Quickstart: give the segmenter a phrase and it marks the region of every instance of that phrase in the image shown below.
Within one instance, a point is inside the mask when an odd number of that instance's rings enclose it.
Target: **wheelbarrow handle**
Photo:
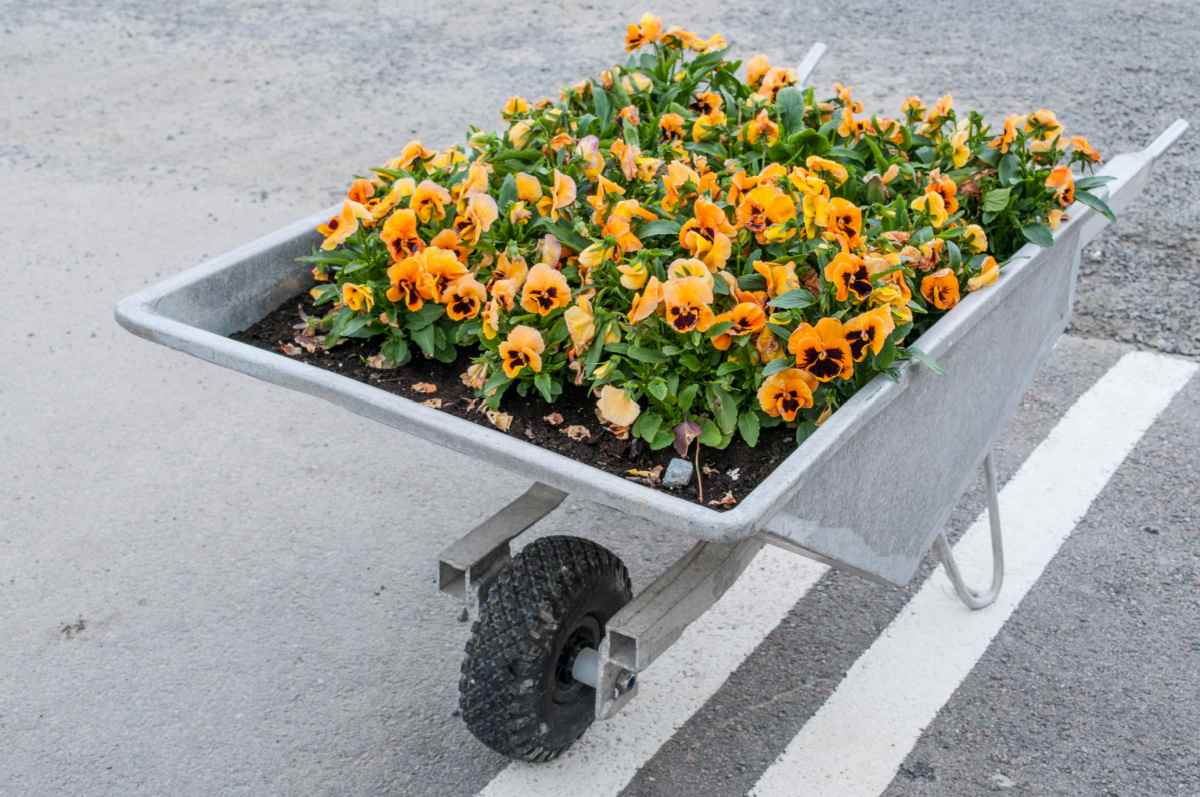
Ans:
[[[1115,213],[1121,213],[1141,193],[1147,183],[1155,161],[1186,131],[1189,125],[1185,119],[1177,119],[1162,132],[1146,147],[1140,151],[1120,154],[1112,158],[1098,174],[1115,178],[1107,184],[1097,188],[1092,192],[1103,198]],[[1109,225],[1109,220],[1098,212],[1091,212],[1080,234],[1080,243],[1084,247]]]

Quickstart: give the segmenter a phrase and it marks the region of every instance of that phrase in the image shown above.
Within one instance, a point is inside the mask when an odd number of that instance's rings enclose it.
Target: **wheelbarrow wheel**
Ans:
[[[537,539],[518,553],[488,584],[481,599],[479,613],[468,642],[460,680],[460,710],[469,729],[483,744],[510,758],[541,763],[558,757],[586,731],[594,717],[594,689],[572,678],[573,659],[584,648],[597,648],[604,637],[606,622],[633,597],[627,570],[619,558],[602,546],[578,537],[554,536]]]

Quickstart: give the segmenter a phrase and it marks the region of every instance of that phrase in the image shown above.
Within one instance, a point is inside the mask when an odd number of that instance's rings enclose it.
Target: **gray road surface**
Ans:
[[[624,24],[645,10],[635,4],[167,3],[0,3],[0,211],[7,290],[0,361],[0,794],[344,794],[473,795],[506,763],[473,740],[455,716],[457,666],[468,629],[433,588],[431,562],[448,539],[524,489],[525,482],[321,404],[137,341],[111,323],[111,306],[121,296],[329,203],[351,174],[388,156],[418,131],[428,146],[451,144],[467,124],[494,125],[501,100],[514,91],[534,98],[614,60]],[[1200,480],[1200,383],[1194,379],[1143,438],[991,647],[919,741],[886,793],[890,795],[979,795],[1008,784],[1019,794],[1195,795],[1200,792],[1200,539],[1193,495]],[[654,7],[668,22],[726,34],[742,52],[796,59],[816,39],[832,46],[815,79],[853,83],[869,107],[896,108],[904,95],[953,92],[959,105],[1005,112],[1048,106],[1107,153],[1140,147],[1178,115],[1200,122],[1195,80],[1200,34],[1192,3],[907,3],[735,4],[696,0]],[[1073,331],[1044,370],[999,451],[1006,479],[1068,408],[1131,344],[1195,358],[1200,352],[1200,151],[1192,132],[1165,159],[1143,202],[1088,250]],[[813,713],[911,595],[828,574],[628,784],[626,795],[742,795]],[[589,531],[624,557],[639,587],[689,544],[668,532],[570,503],[540,526],[537,533]],[[961,531],[981,506],[972,494],[951,523]]]

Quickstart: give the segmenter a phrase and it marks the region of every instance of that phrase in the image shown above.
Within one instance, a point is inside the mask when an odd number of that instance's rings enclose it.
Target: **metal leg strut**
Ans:
[[[935,546],[939,557],[959,599],[972,610],[982,609],[994,603],[1002,587],[1004,574],[1004,560],[1001,523],[1000,518],[996,475],[991,453],[989,452],[983,462],[988,500],[988,513],[993,559],[992,584],[984,591],[977,591],[968,586],[964,581],[944,532],[935,539]]]

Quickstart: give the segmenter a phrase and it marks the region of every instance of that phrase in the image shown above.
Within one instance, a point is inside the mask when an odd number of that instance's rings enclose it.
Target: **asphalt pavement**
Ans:
[[[777,599],[751,618],[730,601],[687,640],[692,657],[656,663],[628,714],[594,728],[556,771],[514,767],[474,741],[456,715],[457,672],[468,628],[434,586],[434,558],[448,541],[524,490],[526,481],[323,404],[151,345],[115,327],[110,314],[118,298],[331,203],[348,179],[418,134],[429,147],[454,143],[468,124],[496,125],[499,105],[513,92],[535,98],[617,59],[624,25],[646,9],[627,3],[500,4],[0,3],[0,215],[8,295],[0,307],[0,673],[0,795],[269,794],[532,795],[559,776],[584,795],[741,795],[793,777],[798,792],[815,770],[788,770],[812,751],[837,751],[824,726],[852,730],[848,754],[880,745],[897,761],[883,787],[853,766],[803,793],[1137,795],[1200,795],[1200,511],[1200,379],[1186,375],[1200,353],[1200,138],[1190,130],[1163,159],[1140,202],[1087,249],[1072,327],[1038,376],[996,453],[1003,483],[1017,487],[1087,399],[1130,388],[1130,362],[1147,370],[1140,389],[1099,416],[1079,445],[1106,445],[1139,416],[1147,425],[1122,449],[1046,559],[1027,566],[1028,590],[990,637],[966,625],[938,644],[979,644],[941,696],[925,690],[876,723],[829,723],[886,646],[903,640],[924,601],[953,600],[944,576],[928,565],[906,590],[890,590],[793,558],[764,558],[732,600]],[[905,95],[953,92],[957,105],[1002,113],[1049,107],[1108,155],[1142,147],[1177,116],[1200,122],[1200,33],[1192,3],[784,4],[695,2],[654,6],[669,24],[725,33],[740,53],[797,60],[814,40],[831,45],[814,82],[850,82],[868,106],[894,110]],[[529,534],[586,533],[619,553],[639,589],[689,547],[689,539],[571,500]],[[949,525],[957,540],[983,506],[979,488],[965,496]],[[1013,541],[1018,558],[1037,530]],[[1155,374],[1183,375],[1155,388]]]

